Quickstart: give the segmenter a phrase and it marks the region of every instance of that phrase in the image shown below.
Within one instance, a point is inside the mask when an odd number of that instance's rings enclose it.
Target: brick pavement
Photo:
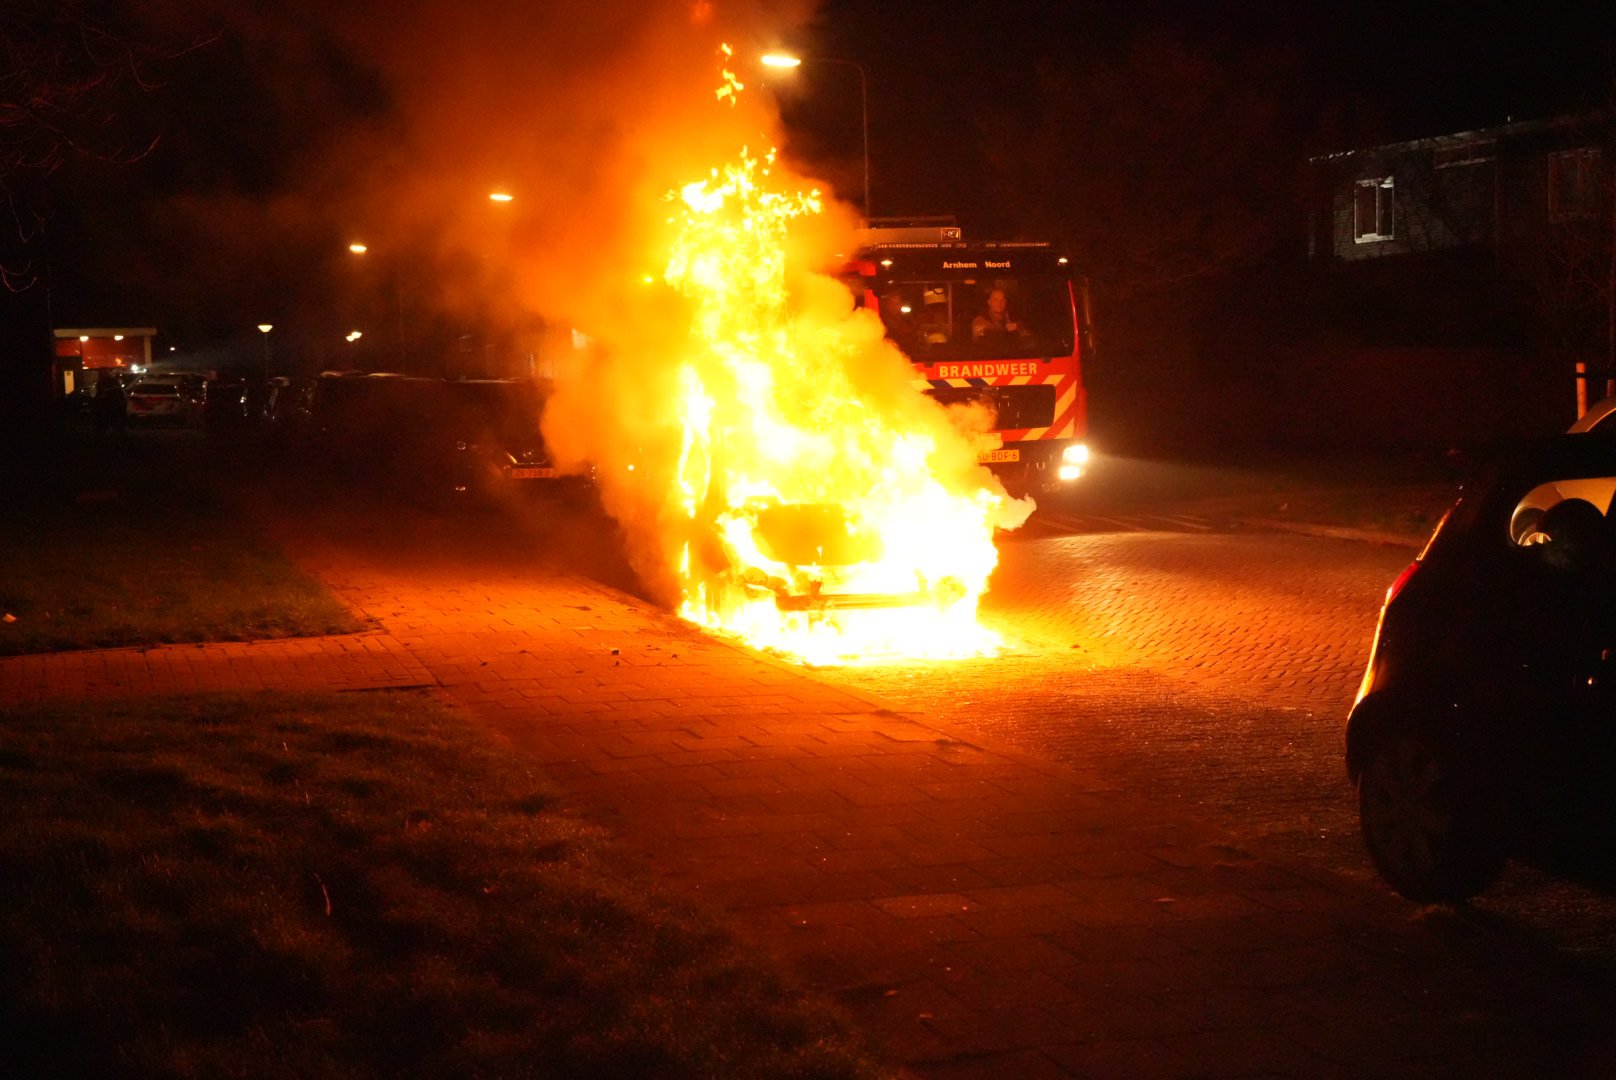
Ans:
[[[1212,690],[1233,691],[1267,705],[1303,709],[1334,717],[1344,717],[1362,676],[1384,590],[1415,554],[1409,548],[1327,540],[1278,532],[1261,535],[1156,533],[1076,535],[1037,541],[1037,558],[1006,559],[986,599],[984,615],[1036,644],[1064,648],[1080,642],[1086,654],[1103,665],[1146,664],[1156,672],[1188,680]]]
[[[302,555],[345,599],[381,623],[376,635],[259,645],[166,648],[0,661],[0,703],[79,689],[79,675],[93,671],[99,693],[219,687],[235,672],[252,685],[289,686],[295,677],[337,688],[431,682],[454,707],[545,768],[580,807],[608,825],[647,868],[727,912],[742,933],[782,958],[807,985],[836,997],[905,1071],[924,1077],[1607,1076],[1615,1066],[1608,1002],[1542,960],[1477,939],[1464,925],[1295,864],[1251,855],[1227,837],[1082,771],[1056,766],[832,686],[792,667],[714,641],[628,597],[575,578],[306,544]]]

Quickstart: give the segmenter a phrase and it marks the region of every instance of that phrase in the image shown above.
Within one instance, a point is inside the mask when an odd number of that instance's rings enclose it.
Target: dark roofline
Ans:
[[[1375,155],[1392,152],[1432,149],[1490,139],[1497,139],[1556,129],[1574,128],[1588,123],[1610,119],[1605,113],[1568,114],[1547,119],[1508,121],[1501,125],[1461,132],[1311,156],[1308,161],[1313,164],[1346,160],[1359,155]]]

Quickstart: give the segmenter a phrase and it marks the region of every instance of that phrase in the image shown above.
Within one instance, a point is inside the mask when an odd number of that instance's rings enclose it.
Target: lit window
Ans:
[[[1355,192],[1354,214],[1355,218],[1355,241],[1361,243],[1387,240],[1394,237],[1394,180],[1390,177],[1358,180]]]
[[[1550,219],[1555,220],[1592,216],[1598,209],[1598,176],[1600,155],[1597,149],[1585,148],[1576,150],[1551,153],[1548,159],[1548,197]]]

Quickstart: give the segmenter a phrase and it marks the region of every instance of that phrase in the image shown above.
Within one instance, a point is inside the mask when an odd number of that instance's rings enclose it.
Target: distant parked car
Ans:
[[[470,502],[527,494],[566,494],[589,488],[589,478],[562,474],[548,454],[539,426],[547,395],[539,383],[527,380],[442,380],[379,374],[361,375],[329,373],[319,377],[310,397],[306,460],[412,500],[431,503]]]
[[[1487,889],[1509,856],[1605,890],[1616,888],[1616,525],[1609,514],[1616,489],[1616,441],[1567,435],[1525,446],[1496,458],[1465,490],[1420,554],[1389,588],[1364,680],[1347,729],[1347,772],[1358,788],[1362,834],[1381,877],[1405,896],[1419,902],[1459,901]]]
[[[309,397],[309,416],[306,433],[306,463],[371,483],[391,483],[412,473],[412,469],[400,460],[400,451],[421,439],[426,387],[438,381],[398,375],[326,372],[316,379]]]
[[[132,384],[126,391],[126,409],[129,420],[145,423],[165,422],[187,424],[194,420],[198,409],[198,401],[188,388],[178,379],[161,379],[143,378]]]
[[[313,380],[278,377],[271,380],[269,398],[265,408],[265,422],[272,432],[283,438],[297,438],[305,432],[311,420],[315,384]]]
[[[541,417],[548,398],[542,385],[532,380],[470,380],[443,382],[433,396],[439,400],[428,412],[429,426],[438,441],[435,453],[444,453],[442,478],[454,494],[473,498],[503,498],[515,495],[550,495],[574,493],[589,486],[589,478],[564,474],[556,465],[541,434]]]
[[[202,410],[206,429],[214,433],[235,432],[245,427],[247,420],[246,397],[246,385],[239,377],[221,376],[206,382]]]

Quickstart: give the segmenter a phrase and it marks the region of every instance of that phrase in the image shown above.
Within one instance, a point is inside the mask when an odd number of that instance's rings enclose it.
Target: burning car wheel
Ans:
[[[1370,756],[1359,781],[1360,826],[1368,851],[1380,875],[1399,893],[1411,901],[1425,903],[1462,901],[1485,890],[1499,874],[1504,860],[1482,834],[1454,769],[1427,741],[1413,734],[1391,734]]]

